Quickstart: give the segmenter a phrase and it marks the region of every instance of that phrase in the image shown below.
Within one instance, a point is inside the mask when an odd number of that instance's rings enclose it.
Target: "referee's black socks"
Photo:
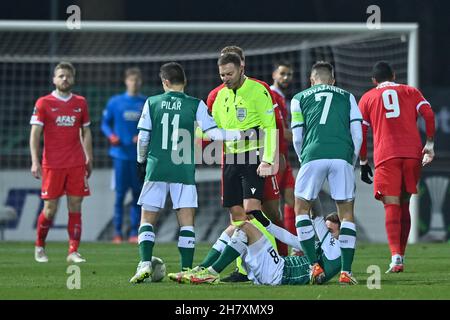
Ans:
[[[269,226],[271,222],[264,214],[261,210],[253,210],[245,213],[248,215],[251,215],[259,222],[265,227],[267,227]]]

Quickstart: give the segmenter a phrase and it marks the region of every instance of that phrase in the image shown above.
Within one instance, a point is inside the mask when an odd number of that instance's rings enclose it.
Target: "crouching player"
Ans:
[[[229,226],[222,234],[219,240],[213,245],[214,249],[221,252],[219,258],[209,266],[202,264],[189,271],[169,274],[169,279],[182,283],[199,284],[203,283],[216,284],[220,282],[220,273],[240,255],[243,261],[242,265],[248,273],[248,277],[254,284],[273,285],[303,285],[311,283],[311,270],[310,263],[306,256],[293,256],[281,257],[266,237],[252,223],[244,222],[239,228],[235,226]],[[319,241],[316,246],[316,250],[319,262],[325,273],[324,284],[340,272],[341,266],[341,253],[339,241],[340,222],[337,213],[332,213],[325,218],[316,216],[313,221],[313,226]],[[297,249],[301,249],[297,237],[286,230],[277,226],[261,215],[256,217],[275,238]]]

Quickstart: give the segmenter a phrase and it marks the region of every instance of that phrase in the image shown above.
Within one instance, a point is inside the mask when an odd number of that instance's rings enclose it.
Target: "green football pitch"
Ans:
[[[450,244],[416,244],[408,247],[404,274],[384,274],[390,257],[387,244],[358,244],[352,271],[360,283],[356,286],[346,287],[338,286],[337,277],[326,284],[319,286],[258,286],[250,283],[209,285],[183,285],[172,282],[166,277],[162,282],[131,285],[128,281],[134,273],[138,258],[138,246],[128,244],[116,245],[105,243],[82,243],[80,250],[88,262],[79,265],[81,289],[68,289],[67,284],[73,275],[65,260],[67,244],[59,242],[48,242],[47,249],[50,263],[40,264],[34,261],[34,248],[32,242],[0,242],[0,300],[11,299],[85,299],[89,300],[104,299],[195,300],[213,299],[218,300],[248,300],[343,299],[432,299],[450,299]],[[175,243],[157,244],[154,250],[154,255],[163,258],[169,272],[179,271],[179,256]],[[196,249],[195,262],[199,263],[209,248],[209,244],[199,244]],[[379,288],[368,289],[377,285],[375,278],[379,276]],[[232,269],[231,265],[222,275],[228,274]]]

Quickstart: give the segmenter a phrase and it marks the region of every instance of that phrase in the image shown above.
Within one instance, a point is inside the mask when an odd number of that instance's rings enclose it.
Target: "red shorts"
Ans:
[[[289,163],[290,162],[286,162],[286,167],[284,171],[276,175],[278,184],[280,190],[290,189],[294,189],[295,185],[295,180],[293,174],[292,169]]]
[[[421,167],[421,160],[409,158],[393,158],[382,163],[376,167],[374,178],[374,197],[380,201],[383,196],[401,196],[402,192],[404,191],[410,194],[417,193],[417,185],[420,179]]]
[[[276,176],[268,176],[270,177],[266,177],[264,183],[264,187],[263,200],[267,201],[276,200],[280,199],[280,192]]]
[[[86,196],[90,195],[90,192],[87,180],[87,173],[85,165],[78,167],[60,169],[42,168],[42,182],[41,199],[55,199],[60,197],[65,194],[72,196]]]

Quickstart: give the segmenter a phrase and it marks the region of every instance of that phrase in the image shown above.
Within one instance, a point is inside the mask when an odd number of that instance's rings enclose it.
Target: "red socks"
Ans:
[[[405,203],[401,203],[401,225],[400,246],[400,255],[404,257],[406,246],[407,246],[408,238],[410,231],[411,224],[411,220],[409,208],[409,202]]]
[[[385,204],[385,224],[389,246],[391,251],[391,255],[400,254],[401,256],[401,232],[402,228],[401,224],[402,212],[400,205],[394,204]]]
[[[49,229],[50,228],[52,224],[52,220],[47,219],[45,216],[43,211],[40,212],[37,222],[36,230],[37,228],[37,238],[35,244],[37,246],[45,247],[45,242]]]
[[[69,238],[69,254],[78,251],[79,242],[80,242],[82,228],[81,221],[81,213],[77,212],[75,213],[69,212],[68,230]]]
[[[284,207],[284,227],[291,233],[295,235],[297,234],[297,232],[295,222],[295,213],[294,208],[289,206],[285,204]]]
[[[69,213],[68,229],[69,239],[69,254],[73,252],[78,251],[78,248],[81,236],[81,213]],[[37,239],[34,245],[44,247],[46,238],[53,221],[46,218],[42,210],[37,221]]]

